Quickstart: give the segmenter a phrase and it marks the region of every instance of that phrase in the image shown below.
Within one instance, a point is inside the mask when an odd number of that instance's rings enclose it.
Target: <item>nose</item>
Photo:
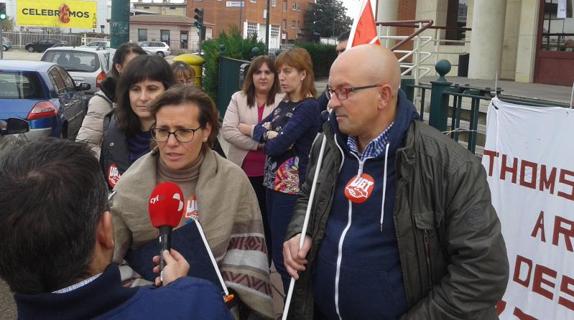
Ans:
[[[166,142],[167,145],[171,147],[177,146],[179,143],[180,142],[176,140],[175,134],[169,134],[168,138]]]
[[[140,90],[139,99],[143,101],[147,101],[150,100],[150,92],[148,90],[144,89]]]
[[[337,98],[336,94],[333,93],[331,96],[331,98],[329,99],[327,107],[334,110],[334,109],[339,107],[341,104],[340,100]]]

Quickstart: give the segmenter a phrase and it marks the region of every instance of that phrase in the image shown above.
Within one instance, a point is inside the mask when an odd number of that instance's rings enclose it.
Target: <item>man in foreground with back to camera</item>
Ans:
[[[177,318],[200,319],[232,319],[217,288],[208,281],[187,277],[189,265],[177,251],[165,251],[163,255],[167,264],[162,273],[164,286],[158,287],[122,288],[118,266],[111,263],[114,245],[111,214],[108,207],[108,191],[98,161],[86,145],[65,140],[49,139],[31,143],[15,150],[0,160],[0,275],[13,290],[18,309],[18,317],[22,319],[171,319]]]
[[[288,229],[284,246],[285,264],[290,275],[297,279],[289,315],[291,319],[497,319],[495,304],[503,295],[508,281],[508,260],[498,218],[492,204],[485,173],[479,159],[443,134],[420,121],[413,105],[400,89],[400,66],[392,51],[376,45],[364,45],[348,49],[336,59],[330,70],[329,85],[331,116],[312,149],[307,177]],[[313,177],[317,166],[319,150],[323,139],[327,139],[308,230],[301,251],[299,242]]]

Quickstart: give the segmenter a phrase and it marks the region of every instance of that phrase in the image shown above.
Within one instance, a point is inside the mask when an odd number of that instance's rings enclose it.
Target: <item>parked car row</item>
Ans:
[[[83,92],[91,88],[87,83],[76,84],[72,78],[65,69],[55,63],[38,61],[6,60],[0,60],[0,119],[17,118],[27,120],[30,130],[26,135],[30,140],[49,136],[75,138],[80,127],[87,110],[87,101],[90,97]]]
[[[89,83],[91,88],[89,92],[94,92],[99,88],[101,83],[106,77],[111,68],[113,56],[113,49],[104,49],[89,47],[53,47],[46,50],[42,56],[41,61],[53,62],[64,68],[72,77],[76,84],[83,83]]]
[[[63,46],[67,45],[67,41],[56,39],[44,39],[36,41],[26,44],[24,48],[29,52],[43,52],[47,49],[52,47]]]

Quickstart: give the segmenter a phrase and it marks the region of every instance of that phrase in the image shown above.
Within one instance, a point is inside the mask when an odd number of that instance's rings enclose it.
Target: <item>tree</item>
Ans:
[[[349,31],[353,20],[347,16],[345,8],[341,0],[317,0],[315,4],[310,4],[306,13],[305,14],[305,24],[304,29],[307,39],[313,39],[319,37],[336,37],[340,34],[346,31]]]

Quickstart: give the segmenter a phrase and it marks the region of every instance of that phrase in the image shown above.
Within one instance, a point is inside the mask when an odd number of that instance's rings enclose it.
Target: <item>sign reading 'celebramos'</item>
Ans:
[[[96,18],[96,1],[87,1],[47,0],[40,1],[34,0],[17,0],[17,12],[16,21],[18,25],[23,26],[45,27],[74,28],[91,29],[96,28],[97,21]]]
[[[507,103],[495,98],[488,109],[486,143],[482,162],[485,168],[492,193],[492,201],[501,221],[503,235],[506,242],[510,267],[510,275],[507,289],[503,299],[498,305],[499,319],[562,319],[574,320],[574,150],[570,141],[574,134],[574,109],[525,106]]]

